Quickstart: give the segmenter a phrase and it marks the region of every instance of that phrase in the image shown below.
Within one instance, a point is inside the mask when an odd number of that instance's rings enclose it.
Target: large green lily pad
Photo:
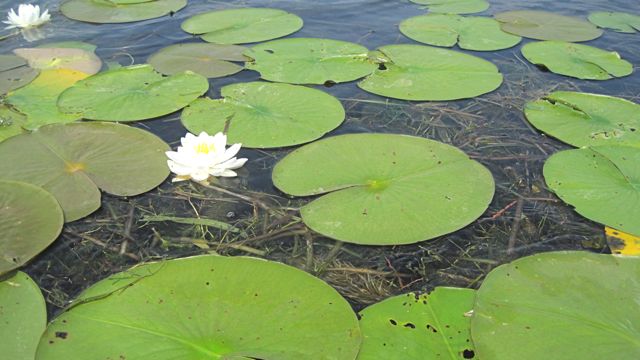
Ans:
[[[144,64],[120,68],[100,73],[79,82],[61,94],[58,100],[58,106],[61,111],[68,113],[80,113],[84,119],[110,121],[134,121],[148,119],[168,114],[181,109],[207,91],[209,85],[206,78],[192,72],[186,72],[166,77],[155,71],[152,66]]]
[[[377,68],[377,64],[370,58],[368,49],[358,44],[330,39],[302,38],[293,38],[272,41],[252,47],[244,54],[253,60],[246,63],[245,68],[260,72],[262,78],[266,80],[299,84],[324,84],[328,82],[338,83],[355,80],[371,73]]]
[[[303,26],[303,20],[296,15],[279,9],[261,8],[241,8],[212,11],[196,15],[183,22],[181,26],[183,30],[189,33],[200,35],[203,40],[214,43],[223,44],[240,44],[258,42],[274,39],[288,35],[297,31]]]
[[[0,142],[8,138],[25,132],[24,127],[26,123],[26,116],[13,110],[5,105],[0,105]]]
[[[60,10],[66,17],[80,21],[94,23],[122,23],[140,21],[160,17],[176,12],[186,6],[188,0],[162,0],[144,1],[100,0],[68,0],[60,5]]]
[[[575,251],[543,253],[523,258],[497,268],[490,272],[477,292],[471,326],[471,331],[479,359],[506,360],[537,360],[545,356],[559,360],[579,359],[584,360],[623,359],[640,359],[640,312],[637,307],[640,296],[640,258],[603,255]]]
[[[390,45],[379,48],[380,52],[386,56],[388,60],[371,75],[358,83],[359,87],[366,91],[379,95],[400,99],[422,101],[439,101],[469,98],[493,91],[500,86],[503,78],[497,67],[491,63],[478,57],[449,50],[419,45]]]
[[[449,359],[455,360],[472,358],[474,354],[470,331],[470,317],[464,314],[472,310],[476,291],[469,289],[439,287],[429,294],[419,295],[411,293],[390,298],[368,307],[361,312],[360,326],[363,336],[363,344],[356,360],[377,360],[381,359],[396,360]]]
[[[555,154],[548,159],[544,167],[544,176],[548,186],[564,201],[573,206],[578,213],[594,221],[599,222],[623,232],[640,235],[640,177],[640,148],[628,146],[597,146],[588,148],[563,151]]]
[[[461,14],[465,14],[481,12],[489,8],[489,3],[485,0],[410,0],[411,2],[424,5],[427,5],[429,12],[434,13]]]
[[[572,42],[576,42],[587,41],[595,39],[602,35],[602,31],[592,24],[585,20],[578,18],[566,16],[544,11],[522,10],[510,11],[495,14],[495,18],[501,23],[502,30],[512,34],[539,40],[554,40]]]
[[[120,124],[94,122],[96,123],[83,123],[59,124],[45,126],[32,133],[15,136],[0,143],[0,179],[21,181],[40,186],[54,195],[62,207],[67,222],[86,216],[100,207],[100,189],[111,194],[122,196],[132,196],[148,191],[162,182],[169,174],[165,153],[170,148],[164,141],[146,131]]]
[[[0,343],[0,352],[4,358],[14,360],[34,360],[39,340],[46,327],[46,308],[44,299],[39,288],[27,274],[18,271],[16,274],[0,283],[0,336],[4,339]]]
[[[331,238],[352,243],[379,245],[406,244],[429,239],[457,230],[469,224],[483,213],[493,197],[494,183],[490,172],[478,162],[469,159],[466,154],[454,147],[428,139],[403,135],[381,134],[352,134],[328,138],[307,145],[294,151],[277,163],[273,171],[273,183],[285,193],[298,196],[324,195],[301,208],[302,220],[312,229]]]
[[[600,11],[590,13],[588,19],[590,22],[602,28],[611,29],[617,32],[628,33],[635,33],[640,31],[640,16],[628,13],[620,12],[608,12]]]
[[[95,52],[97,46],[93,44],[85,42],[79,41],[75,41],[69,40],[71,41],[63,41],[48,43],[46,43],[36,46],[38,48],[71,48],[80,49],[91,52]]]
[[[242,55],[247,48],[234,45],[223,45],[203,43],[188,43],[184,44],[178,44],[163,48],[149,57],[146,61],[153,66],[155,70],[167,75],[171,75],[187,71],[191,71],[206,77],[211,78],[221,77],[233,74],[243,70],[243,66],[232,63],[230,61],[244,62],[247,59]]]
[[[191,133],[199,133],[203,131],[212,134],[228,129],[228,138],[230,143],[242,143],[244,147],[269,148],[295,145],[315,140],[340,125],[344,119],[345,113],[340,101],[330,95],[319,90],[295,85],[260,82],[230,84],[221,89],[222,99],[213,100],[206,98],[197,100],[184,110],[181,118],[184,125]]]
[[[22,182],[0,180],[0,274],[10,271],[23,265],[47,247],[58,237],[64,222],[62,209],[53,195],[37,186]],[[3,311],[0,306],[0,320]],[[3,162],[10,160],[3,157]]]
[[[590,46],[560,41],[543,41],[525,44],[521,50],[524,57],[529,61],[534,64],[543,66],[555,73],[580,79],[597,80],[603,80],[630,75],[633,71],[633,65],[625,60],[621,59],[617,52],[611,52]]]
[[[401,22],[399,26],[401,33],[414,40],[431,45],[438,46],[451,47],[457,44],[462,49],[481,51],[490,51],[504,49],[515,46],[521,41],[521,37],[509,34],[502,31],[498,22],[494,19],[483,17],[467,17],[450,14],[428,14],[410,18]]]
[[[100,69],[102,65],[101,59],[97,57],[94,52],[76,48],[19,48],[12,51],[17,55],[27,60],[30,67],[41,70],[54,69],[66,69],[79,71],[89,75],[97,73]]]
[[[640,146],[640,105],[624,99],[602,95],[573,92],[557,91],[537,101],[527,103],[525,107],[525,113],[527,120],[540,130],[569,144],[579,147],[595,145],[627,145]]]
[[[75,306],[51,322],[38,347],[37,358],[41,360],[76,359],[108,359],[167,360],[179,359],[202,360],[208,359],[353,360],[358,352],[361,338],[357,320],[350,306],[336,291],[320,280],[300,270],[278,263],[247,257],[224,257],[209,255],[142,265],[99,282],[83,293]]]
[[[37,69],[30,68],[25,60],[20,57],[12,55],[0,55],[0,95],[19,88],[28,84],[35,79],[39,72]]]

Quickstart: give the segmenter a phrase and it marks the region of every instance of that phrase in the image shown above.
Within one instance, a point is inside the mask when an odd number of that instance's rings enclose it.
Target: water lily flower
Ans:
[[[198,182],[206,181],[210,176],[231,177],[238,176],[233,170],[239,168],[245,164],[247,158],[236,158],[235,156],[241,148],[241,144],[234,144],[226,149],[227,136],[220,132],[211,137],[206,132],[202,132],[197,136],[188,132],[181,140],[181,144],[176,151],[169,151],[165,153],[169,159],[167,162],[171,171],[177,175],[172,181],[182,181],[191,179]]]
[[[18,28],[25,29],[38,26],[50,20],[50,15],[46,9],[41,15],[39,5],[25,4],[20,4],[18,8],[18,12],[17,15],[13,8],[8,13],[7,20],[2,22],[9,25],[4,29]]]

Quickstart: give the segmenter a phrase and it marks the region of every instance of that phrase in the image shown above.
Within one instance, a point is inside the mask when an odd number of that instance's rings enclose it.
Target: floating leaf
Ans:
[[[115,69],[100,73],[81,81],[60,95],[58,106],[61,111],[68,113],[81,113],[83,118],[93,120],[116,121],[134,121],[148,119],[168,114],[181,109],[208,90],[208,79],[194,73],[187,72],[166,77],[156,72],[150,65],[144,64]]]
[[[14,111],[8,107],[4,105],[0,105],[0,142],[8,138],[25,132],[24,127],[26,123],[26,116]]]
[[[80,49],[91,52],[95,52],[97,46],[93,44],[85,42],[79,41],[61,41],[59,42],[47,43],[37,46],[37,48],[71,48]]]
[[[12,51],[17,55],[27,60],[30,67],[42,70],[57,69],[65,69],[78,71],[90,75],[97,73],[100,69],[102,65],[101,60],[93,52],[74,48],[20,48]]]
[[[171,75],[183,72],[188,70],[209,78],[221,77],[233,74],[243,70],[243,66],[232,63],[228,61],[236,61],[243,62],[247,59],[242,55],[247,48],[234,45],[224,45],[201,43],[188,43],[186,44],[179,44],[166,47],[153,54],[148,58],[147,62],[152,65],[155,70],[167,75]]]
[[[253,258],[213,256],[209,255],[142,265],[99,282],[83,293],[75,306],[51,322],[39,345],[37,356],[38,360],[77,359],[83,358],[155,360],[184,359],[275,359],[353,360],[357,354],[361,339],[357,320],[350,306],[336,291],[320,280],[300,270],[278,263]]]
[[[469,159],[466,154],[454,147],[427,139],[409,136],[385,134],[354,134],[332,137],[309,144],[292,152],[278,163],[273,170],[274,185],[284,192],[296,196],[325,195],[300,208],[303,220],[311,229],[331,238],[352,243],[378,245],[407,244],[429,239],[457,230],[469,224],[483,213],[493,197],[494,183],[490,172],[478,162]]]
[[[203,40],[214,43],[223,44],[238,44],[258,42],[274,39],[288,35],[297,31],[303,26],[303,20],[296,15],[282,10],[266,8],[241,8],[212,11],[196,15],[188,19],[181,24],[182,29],[188,33],[200,35]]]
[[[17,56],[9,55],[0,55],[0,72],[1,72],[14,69],[22,66],[27,65],[27,62],[23,59]]]
[[[608,245],[612,253],[617,255],[634,256],[640,256],[640,236],[637,236],[630,234],[625,233],[609,227],[605,226],[605,232],[607,240]]]
[[[44,126],[32,133],[15,136],[0,143],[0,179],[22,181],[41,186],[55,196],[64,211],[66,222],[73,221],[89,214],[100,207],[100,195],[99,188],[108,193],[121,196],[131,196],[145,192],[157,186],[168,176],[169,172],[164,152],[169,150],[169,146],[154,135],[145,131],[125,125],[109,123],[84,123],[60,124]]]
[[[640,327],[640,313],[637,309],[640,296],[640,258],[618,257],[577,251],[545,253],[527,257],[499,267],[489,273],[477,293],[471,325],[472,336],[479,359],[503,360],[538,360],[545,354],[554,359],[579,359],[590,360],[613,359],[640,359]]]
[[[502,76],[495,65],[478,57],[449,50],[419,45],[391,45],[378,48],[389,60],[381,67],[357,85],[364,90],[375,94],[399,99],[423,101],[437,101],[469,98],[493,91],[502,84]]]
[[[595,47],[584,45],[560,41],[543,41],[525,44],[521,50],[524,57],[529,61],[534,64],[543,66],[555,73],[580,79],[597,80],[607,80],[616,77],[623,77],[629,75],[633,72],[633,68],[632,64],[625,60],[621,59],[617,52],[609,52]]]
[[[186,6],[188,0],[162,0],[142,1],[136,0],[132,1],[120,0],[69,0],[61,4],[60,8],[61,12],[67,17],[75,20],[93,23],[124,23],[145,20],[159,17],[171,14],[181,9]]]
[[[510,11],[495,14],[495,18],[501,23],[502,30],[512,34],[539,40],[555,40],[571,42],[576,42],[587,41],[595,39],[602,35],[602,31],[592,24],[585,20],[579,18],[566,16],[544,11],[522,10]]]
[[[377,66],[369,57],[369,50],[362,46],[354,43],[328,39],[302,38],[292,38],[272,41],[252,47],[244,54],[254,60],[246,63],[246,69],[258,71],[265,80],[298,84],[320,84],[352,81],[369,74],[375,70]]]
[[[470,359],[474,354],[470,333],[470,318],[464,315],[473,308],[475,291],[470,289],[439,287],[427,295],[418,295],[411,293],[390,298],[368,307],[361,312],[360,326],[363,336],[363,344],[356,360],[400,359],[405,360],[440,359]]]
[[[628,146],[597,146],[589,148],[562,151],[551,156],[544,165],[544,176],[548,186],[564,201],[573,206],[578,213],[590,219],[625,232],[636,234],[640,234],[640,189],[640,165],[640,148]]]
[[[424,5],[427,5],[429,12],[434,13],[461,14],[465,14],[481,12],[489,8],[489,3],[484,0],[410,0],[411,2]]]
[[[196,134],[201,132],[214,133],[224,130],[228,121],[228,140],[233,143],[241,143],[246,147],[269,148],[295,145],[315,140],[340,125],[344,119],[345,113],[341,103],[334,97],[319,90],[295,85],[260,82],[252,82],[228,85],[222,88],[221,93],[223,99],[212,100],[207,98],[197,100],[184,110],[181,118],[184,125],[189,131]]]
[[[10,55],[0,55],[0,95],[19,88],[28,84],[35,79],[39,72],[38,70],[28,67],[26,61],[18,56]]]
[[[590,22],[602,28],[611,29],[617,32],[628,33],[634,33],[640,31],[640,16],[622,12],[608,12],[601,11],[590,13],[588,19]]]

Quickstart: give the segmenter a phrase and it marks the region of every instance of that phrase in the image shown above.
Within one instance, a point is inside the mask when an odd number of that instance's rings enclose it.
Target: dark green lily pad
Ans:
[[[222,88],[221,93],[223,99],[212,100],[207,98],[197,100],[184,110],[181,118],[184,125],[189,131],[196,134],[204,131],[210,134],[221,132],[228,126],[227,135],[230,143],[242,143],[244,147],[261,148],[269,148],[295,145],[315,140],[340,125],[346,115],[339,100],[319,90],[295,85],[260,82],[252,82],[228,85]]]
[[[28,84],[35,79],[39,72],[37,69],[33,69],[27,66],[27,62],[23,58],[12,55],[0,55],[0,95],[5,94],[10,91],[17,89]]]
[[[485,0],[410,0],[411,2],[424,5],[427,5],[429,12],[434,13],[461,14],[465,14],[481,12],[489,8],[489,3]]]
[[[603,255],[575,251],[543,253],[523,258],[497,268],[488,274],[477,293],[471,325],[471,331],[478,359],[505,360],[538,360],[545,356],[554,359],[600,360],[605,359],[640,359],[640,328],[640,313],[637,309],[640,296],[640,258]]]
[[[584,93],[557,91],[537,101],[527,103],[525,109],[527,120],[540,130],[567,143],[578,147],[598,145],[627,145],[640,146],[640,105],[624,99],[602,95]]]
[[[493,178],[487,169],[456,148],[439,142],[417,137],[387,134],[354,134],[333,137],[311,143],[294,151],[277,163],[273,171],[273,183],[283,192],[296,196],[324,195],[301,208],[302,219],[311,229],[334,239],[360,244],[381,245],[407,244],[429,239],[457,230],[469,224],[483,213],[492,199],[494,191]]]
[[[25,132],[24,127],[26,123],[26,116],[15,111],[4,105],[0,105],[0,142],[8,138]]]
[[[611,52],[590,46],[560,41],[543,41],[525,44],[521,50],[524,57],[529,61],[534,64],[543,66],[555,73],[580,79],[597,80],[606,80],[618,77],[623,77],[629,75],[633,72],[633,68],[632,64],[625,60],[621,59],[617,52]]]
[[[279,9],[261,8],[241,8],[212,11],[196,15],[183,22],[181,26],[183,30],[189,33],[199,35],[204,41],[221,44],[240,44],[258,42],[279,38],[297,32],[303,25],[303,20],[296,15]]]
[[[169,174],[165,153],[170,148],[164,141],[146,131],[120,124],[95,122],[85,123],[59,124],[44,126],[32,133],[15,136],[0,143],[0,179],[26,182],[40,186],[54,195],[62,207],[67,222],[86,216],[100,207],[100,189],[111,194],[122,196],[131,196],[146,192],[161,183]]]
[[[495,14],[495,18],[501,23],[502,30],[506,32],[524,37],[540,40],[554,40],[572,42],[576,42],[587,41],[595,39],[602,35],[602,31],[592,24],[585,20],[579,18],[566,16],[544,11],[522,10],[511,11]]]
[[[233,74],[243,70],[243,66],[232,63],[230,61],[244,62],[247,59],[242,55],[247,48],[234,45],[223,45],[203,43],[188,43],[186,44],[178,44],[163,48],[150,56],[147,61],[157,71],[166,75],[171,75],[187,71],[191,71],[206,77],[211,78],[221,77]]]
[[[361,337],[356,317],[350,306],[336,291],[320,280],[302,271],[279,263],[253,258],[208,255],[141,265],[126,272],[114,275],[92,286],[81,295],[75,306],[52,321],[41,340],[37,354],[38,360],[81,359],[116,359],[121,358],[142,360],[208,359],[353,360],[359,349]],[[67,335],[63,340],[59,336],[60,332]]]
[[[640,31],[640,16],[622,12],[608,12],[601,11],[590,13],[588,18],[590,22],[602,28],[611,29],[617,32],[628,33],[635,33]]]
[[[75,48],[20,48],[12,51],[17,55],[27,60],[30,67],[41,70],[56,69],[68,69],[82,72],[88,75],[96,74],[102,66],[102,61],[91,51]]]
[[[188,0],[155,0],[151,1],[95,0],[68,0],[60,5],[60,10],[66,17],[80,21],[94,23],[122,23],[140,21],[164,16],[176,12],[186,6]]]

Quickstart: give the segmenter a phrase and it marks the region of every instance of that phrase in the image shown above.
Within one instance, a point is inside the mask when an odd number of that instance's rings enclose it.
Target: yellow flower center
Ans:
[[[196,153],[201,154],[208,154],[213,151],[215,150],[215,148],[213,144],[199,143],[196,147]]]

